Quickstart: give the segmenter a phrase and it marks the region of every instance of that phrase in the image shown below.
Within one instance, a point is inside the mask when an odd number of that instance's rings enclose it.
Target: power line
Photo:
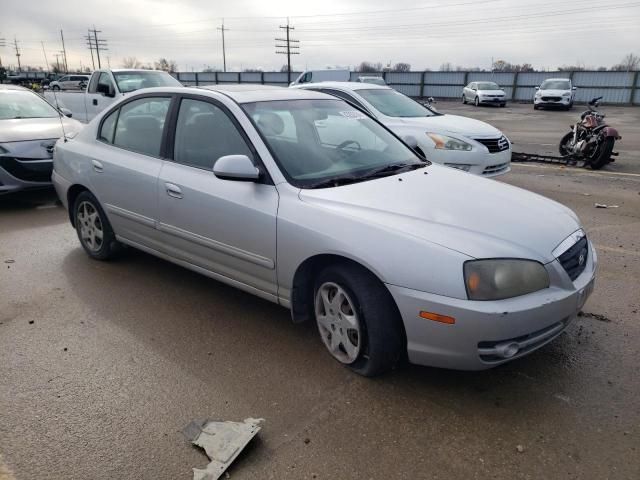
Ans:
[[[92,64],[95,70],[95,63],[93,54],[93,50],[95,49],[98,68],[101,68],[101,64],[100,51],[107,51],[107,40],[98,37],[98,33],[102,33],[102,31],[98,30],[97,31],[94,25],[94,29],[88,29],[88,35],[85,37],[88,43],[88,46],[91,52]]]
[[[285,42],[285,44],[279,43],[281,44],[276,43],[276,48],[285,48],[285,51],[279,50],[281,51],[276,50],[276,54],[287,54],[287,64],[288,82],[291,83],[291,55],[299,54],[299,40],[295,40],[290,38],[290,31],[295,29],[294,27],[290,26],[288,17],[286,26],[280,26],[279,28],[286,31],[286,39],[279,38],[275,38],[276,42]]]
[[[229,29],[225,27],[224,23],[224,19],[222,19],[221,27],[217,27],[217,30],[220,30],[222,34],[222,41],[223,61],[223,71],[226,72],[226,59],[225,38],[225,31],[228,31]]]

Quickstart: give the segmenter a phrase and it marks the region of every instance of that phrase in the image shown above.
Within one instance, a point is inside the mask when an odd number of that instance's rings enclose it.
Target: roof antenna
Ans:
[[[66,132],[65,131],[62,117],[63,115],[58,102],[56,93],[55,89],[52,89],[53,94],[55,102],[55,106],[58,113],[62,131],[63,133],[63,142],[67,142]]]

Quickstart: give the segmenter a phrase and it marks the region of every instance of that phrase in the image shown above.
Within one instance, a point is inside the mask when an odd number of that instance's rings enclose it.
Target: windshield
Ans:
[[[40,118],[54,118],[59,116],[59,113],[48,103],[36,94],[28,91],[14,90],[6,90],[2,89],[0,92],[0,120],[15,119]]]
[[[477,85],[478,90],[500,90],[500,88],[496,83],[492,82],[478,82]]]
[[[383,114],[392,117],[427,117],[435,114],[430,110],[406,96],[392,89],[358,89],[357,93],[370,103],[374,107]]]
[[[293,185],[303,188],[323,187],[366,180],[405,169],[419,168],[427,164],[409,148],[371,118],[342,100],[294,100],[259,102],[242,105],[261,133],[284,174]]]
[[[160,87],[183,86],[180,82],[166,72],[158,71],[133,71],[125,72],[113,72],[119,89],[121,93],[125,93],[144,88]]]
[[[555,89],[556,90],[570,90],[570,82],[567,80],[545,80],[540,87],[540,89],[545,90]]]
[[[379,77],[360,77],[359,80],[363,83],[367,83],[379,85],[386,85],[385,81],[383,78]]]

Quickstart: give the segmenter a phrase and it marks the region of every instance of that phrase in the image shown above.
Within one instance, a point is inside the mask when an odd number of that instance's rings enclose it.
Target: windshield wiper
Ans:
[[[314,189],[317,188],[335,187],[352,183],[357,182],[361,177],[347,176],[343,177],[339,177],[322,180],[318,182],[307,185],[306,184],[306,188]]]
[[[358,179],[364,179],[375,178],[389,175],[393,175],[399,173],[425,167],[428,164],[427,163],[417,163],[413,164],[401,163],[390,164],[373,170],[362,176],[358,177]]]

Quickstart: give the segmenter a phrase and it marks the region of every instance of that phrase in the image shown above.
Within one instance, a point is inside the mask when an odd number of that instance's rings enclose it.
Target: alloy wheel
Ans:
[[[357,360],[361,349],[361,331],[359,319],[353,302],[345,290],[337,284],[332,282],[326,282],[321,285],[316,294],[315,305],[315,314],[320,334],[325,345],[334,358],[345,364],[351,364]]]
[[[102,248],[104,233],[102,224],[99,213],[94,205],[88,201],[84,201],[78,206],[77,215],[77,225],[79,226],[80,236],[82,242],[89,251],[93,252],[97,252]]]

